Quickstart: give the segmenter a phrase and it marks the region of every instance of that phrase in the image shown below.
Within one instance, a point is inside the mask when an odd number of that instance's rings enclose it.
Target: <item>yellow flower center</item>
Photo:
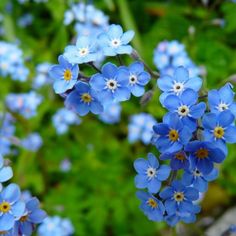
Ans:
[[[10,211],[11,210],[11,206],[10,203],[6,202],[2,202],[0,205],[0,212],[6,213]]]
[[[88,93],[83,93],[81,96],[82,101],[86,103],[90,103],[92,99],[91,95]]]
[[[72,76],[71,70],[67,69],[64,71],[64,79],[67,81],[71,80]]]
[[[170,130],[168,135],[170,140],[175,142],[176,141],[178,140],[179,136],[178,131],[173,129],[171,130]]]
[[[147,204],[153,208],[156,208],[158,205],[156,201],[152,198],[149,198],[147,203],[149,203]]]
[[[221,139],[223,137],[224,133],[224,129],[222,127],[218,126],[216,128],[215,126],[214,132],[214,136],[219,139]]]
[[[182,161],[186,159],[184,153],[180,152],[175,154],[175,158]]]
[[[0,231],[0,235],[4,235],[7,234],[7,231]]]
[[[179,202],[184,200],[184,196],[183,192],[176,192],[175,191],[174,196],[175,201]]]
[[[197,153],[195,154],[197,158],[202,159],[209,157],[208,156],[208,150],[203,148],[201,148],[195,152]]]
[[[28,215],[25,215],[21,217],[20,220],[22,222],[24,222],[28,220]]]

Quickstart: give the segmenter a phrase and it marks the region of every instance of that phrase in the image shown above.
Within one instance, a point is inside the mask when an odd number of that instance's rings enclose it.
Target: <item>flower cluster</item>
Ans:
[[[174,39],[173,41],[164,41],[159,43],[156,48],[154,52],[154,63],[162,75],[173,75],[175,69],[180,66],[183,66],[188,69],[191,78],[200,75],[200,70],[192,61],[185,50],[185,46]]]
[[[128,139],[130,143],[133,143],[139,140],[140,140],[146,145],[150,143],[153,136],[153,126],[157,123],[153,116],[149,115],[151,114],[143,113],[139,113],[141,114],[137,114],[130,117],[130,122],[128,126]]]
[[[67,25],[71,24],[74,20],[76,22],[75,29],[77,33],[77,35],[81,36],[84,35],[92,35],[96,36],[97,35],[103,31],[108,28],[109,23],[108,22],[108,16],[107,16],[100,10],[96,9],[93,5],[85,4],[82,2],[78,3],[76,3],[72,4],[70,9],[65,12],[64,17],[64,24]]]
[[[36,115],[37,113],[37,107],[39,106],[43,99],[42,96],[33,91],[32,91],[28,93],[16,94],[12,93],[7,95],[6,100],[6,104],[9,109],[13,112],[19,113],[27,119],[28,119]]]
[[[39,227],[38,230],[38,235],[41,236],[50,236],[54,235],[59,236],[69,236],[73,234],[74,232],[74,228],[70,220],[66,218],[61,218],[58,216],[54,216],[52,217],[47,217]]]
[[[121,61],[120,54],[132,54],[132,48],[129,44],[134,35],[133,31],[124,32],[120,25],[110,25],[107,31],[100,33],[97,37],[83,36],[79,36],[75,45],[66,46],[64,54],[59,56],[59,65],[52,66],[50,70],[50,74],[54,81],[53,85],[55,92],[65,97],[65,106],[69,109],[74,111],[83,116],[91,112],[95,114],[101,114],[108,105],[112,103],[118,103],[123,101],[130,100],[131,94],[138,98],[145,93],[145,85],[150,81],[151,77],[149,73],[144,70],[144,64],[139,61],[135,61],[128,66],[122,65],[118,66],[110,62],[105,63],[100,69],[93,64],[99,57],[101,53],[105,56],[117,56],[120,63]],[[90,76],[85,76],[80,70],[79,65],[84,64],[93,67],[97,73]]]
[[[3,42],[5,41],[0,41],[0,76],[6,77],[9,76],[14,80],[17,80],[22,82],[27,80],[29,72],[29,71],[25,66],[25,62],[22,54],[23,54],[21,50],[19,49],[17,45],[11,43]]]
[[[55,128],[57,133],[59,134],[63,134],[67,132],[70,125],[77,125],[81,123],[81,119],[73,112],[65,108],[62,108],[58,110],[52,118],[53,124]]]
[[[213,90],[209,91],[207,96],[198,96],[201,85],[201,81],[197,78],[189,78],[188,70],[183,67],[178,67],[175,71],[173,76],[162,76],[158,81],[159,88],[164,92],[160,97],[163,107],[167,109],[168,113],[163,117],[163,121],[153,126],[154,134],[152,143],[160,153],[159,160],[170,160],[169,166],[164,165],[160,165],[156,157],[150,153],[148,155],[148,161],[141,157],[134,162],[134,167],[138,174],[135,178],[135,184],[137,188],[142,189],[147,188],[148,192],[138,191],[137,196],[142,202],[140,208],[149,219],[155,221],[166,221],[169,225],[174,226],[180,221],[190,223],[196,221],[196,214],[200,212],[200,207],[196,202],[201,194],[207,191],[209,181],[216,179],[219,171],[215,168],[215,164],[222,163],[226,157],[227,153],[227,143],[236,143],[235,111],[236,105],[234,101],[234,94],[231,84],[227,84],[218,90]],[[208,108],[204,101],[205,97],[208,97]],[[162,181],[166,181],[166,187],[162,187]]]

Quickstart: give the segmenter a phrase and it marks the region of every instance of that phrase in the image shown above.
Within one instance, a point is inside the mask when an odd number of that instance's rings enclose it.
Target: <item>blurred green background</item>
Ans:
[[[10,157],[15,175],[13,181],[17,183],[24,189],[28,189],[40,198],[43,208],[51,215],[60,215],[71,219],[76,231],[75,235],[116,236],[142,236],[175,235],[175,230],[168,227],[163,223],[150,222],[139,209],[139,202],[135,196],[133,161],[139,157],[145,157],[149,151],[158,152],[151,146],[146,146],[140,142],[129,144],[127,138],[127,127],[130,115],[142,112],[150,112],[159,122],[164,112],[158,101],[158,89],[156,89],[154,96],[147,106],[141,107],[138,99],[134,98],[122,104],[123,110],[120,124],[108,125],[104,124],[91,114],[83,118],[83,122],[78,126],[72,126],[67,134],[58,136],[52,125],[51,117],[59,108],[63,107],[63,99],[56,95],[50,86],[41,88],[40,92],[45,98],[38,110],[38,115],[30,120],[18,119],[17,132],[19,136],[31,131],[37,131],[42,135],[44,144],[36,154],[20,149],[18,155]],[[236,75],[236,4],[229,1],[216,1],[178,0],[172,1],[114,0],[92,1],[96,7],[104,11],[110,18],[110,22],[122,24],[125,29],[134,29],[136,33],[133,45],[140,53],[147,63],[154,69],[153,58],[153,50],[158,43],[163,40],[178,40],[184,44],[190,57],[197,65],[205,68],[206,74],[204,80],[206,88],[217,88]],[[6,33],[2,39],[10,42],[19,41],[25,57],[31,58],[26,65],[31,70],[30,79],[27,83],[14,82],[9,78],[5,79],[1,78],[0,92],[1,108],[5,97],[10,92],[28,92],[31,88],[31,83],[35,73],[35,66],[39,63],[46,62],[57,63],[57,58],[75,35],[72,26],[63,26],[64,13],[69,7],[71,1],[61,0],[50,0],[46,3],[36,4],[32,2],[22,5],[16,1],[0,0],[0,10],[4,17],[3,25]],[[235,168],[236,164],[235,147],[231,145],[228,157],[220,168],[220,176],[215,182],[210,184],[209,190],[202,202],[202,212],[198,217],[199,222],[207,216],[216,219],[228,208],[234,206],[236,194],[236,181]],[[31,13],[34,17],[33,24],[25,28],[19,28],[16,23],[18,18],[26,13]],[[60,162],[67,157],[72,163],[72,169],[67,173],[61,172],[59,168]],[[198,227],[198,224],[186,226],[194,235],[202,235],[205,227]],[[12,3],[12,12],[8,13],[4,8],[8,3]],[[151,87],[156,83],[153,80]]]

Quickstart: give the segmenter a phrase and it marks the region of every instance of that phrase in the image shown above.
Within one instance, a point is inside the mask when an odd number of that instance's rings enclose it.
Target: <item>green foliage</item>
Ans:
[[[154,89],[154,96],[147,106],[141,107],[138,99],[132,98],[132,100],[123,104],[122,118],[120,123],[116,125],[106,125],[101,122],[93,115],[85,116],[81,125],[71,127],[67,134],[58,136],[52,125],[51,118],[58,108],[63,107],[63,100],[53,92],[50,87],[44,87],[40,91],[44,96],[44,101],[39,109],[38,116],[28,121],[18,116],[17,136],[21,137],[32,131],[39,131],[45,143],[38,153],[34,154],[20,149],[18,155],[12,158],[12,163],[15,174],[14,181],[20,184],[22,188],[29,189],[41,199],[43,207],[51,215],[58,214],[71,219],[76,229],[76,236],[90,235],[103,236],[109,235],[130,236],[164,235],[166,224],[150,222],[139,209],[139,202],[135,196],[133,161],[139,157],[144,157],[148,151],[152,151],[157,154],[156,149],[150,146],[145,146],[140,142],[130,145],[127,140],[127,125],[129,116],[140,112],[150,112],[159,122],[165,111],[158,102],[159,92],[156,88],[155,79],[148,89]],[[186,45],[186,49],[195,63],[205,67],[207,72],[205,85],[209,88],[221,86],[229,76],[236,73],[236,15],[236,5],[226,1],[220,5],[203,6],[199,1],[150,1],[106,0],[102,1],[94,1],[95,5],[99,6],[109,15],[113,23],[122,23],[126,29],[135,29],[136,33],[133,45],[139,50],[142,56],[153,69],[153,49],[160,41],[177,39]],[[7,93],[14,92],[29,91],[35,73],[34,69],[37,64],[47,61],[56,63],[57,57],[64,49],[74,35],[73,29],[63,25],[63,19],[64,11],[68,8],[67,1],[61,0],[49,0],[47,4],[28,3],[23,6],[14,1],[12,7],[12,14],[6,13],[4,6],[9,1],[0,0],[0,9],[5,18],[3,23],[6,33],[4,40],[13,41],[18,38],[26,56],[33,58],[26,65],[31,69],[30,82],[24,83],[13,82],[10,78],[1,78],[0,97],[2,102]],[[236,195],[235,186],[236,182],[235,167],[236,163],[235,154],[235,146],[231,146],[228,157],[221,169],[220,177],[216,184],[223,192],[227,198],[223,205],[229,206]],[[17,19],[26,12],[30,12],[34,17],[33,25],[23,29],[17,26]],[[62,173],[59,168],[60,162],[65,158],[69,158],[72,163],[72,170],[67,173]],[[215,24],[214,20],[222,17],[225,21],[224,27]],[[214,196],[214,190],[211,197],[207,198],[205,204]],[[4,108],[1,102],[0,109]],[[207,211],[208,216],[212,211]]]

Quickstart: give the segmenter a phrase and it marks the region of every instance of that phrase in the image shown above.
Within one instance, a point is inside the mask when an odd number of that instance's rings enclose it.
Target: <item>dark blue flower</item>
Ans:
[[[197,119],[198,119],[203,115],[206,108],[206,106],[204,102],[199,102],[201,103],[196,104],[198,99],[198,93],[191,89],[185,89],[179,96],[175,95],[168,95],[164,101],[164,105],[169,111],[169,115],[172,115],[173,113],[178,114],[179,118],[182,120],[183,124],[193,131],[196,129],[197,125]]]
[[[217,169],[213,169],[209,174],[204,174],[196,168],[194,167],[193,167],[190,169],[185,171],[182,177],[182,181],[184,185],[188,186],[192,186],[198,190],[199,192],[203,192],[207,191],[208,186],[208,182],[215,180],[218,176],[218,171]]]
[[[188,143],[192,136],[192,134],[188,127],[184,126],[180,119],[179,119],[178,115],[174,114],[170,116],[165,116],[163,119],[163,123],[160,123],[154,126],[153,129],[157,137],[155,140],[155,144],[157,148],[161,152],[170,152],[168,153],[176,152],[182,149],[184,145]]]
[[[195,77],[189,78],[188,70],[186,69],[182,66],[180,66],[175,70],[174,75],[173,77],[167,75],[163,76],[160,77],[157,81],[158,86],[163,92],[161,96],[160,95],[160,100],[162,104],[167,96],[171,94],[173,94],[180,95],[184,90],[188,88],[192,89],[197,92],[198,92],[202,85],[202,81],[199,77]]]
[[[90,80],[90,84],[93,89],[99,93],[99,97],[101,101],[105,104],[113,102],[118,102],[128,100],[130,97],[130,90],[128,89],[128,85],[129,81],[128,78],[129,74],[128,70],[124,69],[118,69],[115,65],[111,63],[106,63],[102,68],[102,74],[98,73],[92,76]]]
[[[204,139],[207,141],[214,142],[218,148],[221,148],[225,153],[226,155],[227,151],[226,143],[235,143],[236,141],[236,128],[233,124],[234,120],[234,116],[229,110],[225,110],[220,113],[216,114],[217,113],[209,113],[205,115],[204,116],[202,122],[204,129]]]
[[[37,198],[32,198],[26,202],[26,209],[23,215],[20,219],[16,222],[15,229],[19,234],[20,235],[31,235],[34,229],[36,223],[37,224],[42,223],[42,222],[46,216],[46,215],[45,211],[44,211],[39,208],[39,204],[40,204]]]
[[[58,59],[59,63],[59,65],[53,65],[50,69],[49,73],[50,75],[54,80],[53,89],[54,87],[55,93],[61,94],[73,87],[77,81],[78,73],[79,73],[79,69],[78,65],[74,65],[69,63],[61,54]]]
[[[160,193],[160,197],[164,200],[165,200],[164,204],[168,215],[174,215],[177,211],[181,213],[196,213],[200,211],[200,207],[193,204],[193,201],[197,200],[199,197],[199,191],[192,187],[187,187],[184,185],[179,181],[176,180],[172,182],[171,186],[167,187]]]
[[[100,102],[99,102],[97,93],[92,89],[90,87],[88,84],[80,81],[75,86],[75,90],[73,91],[66,97],[65,104],[67,108],[72,110],[76,112],[80,115],[83,116],[87,114],[90,111],[95,114],[99,114],[103,111],[103,107]]]
[[[148,218],[149,220],[156,221],[162,221],[165,210],[163,203],[149,193],[147,193],[142,191],[138,191],[136,194],[137,196],[141,201],[140,209],[141,209]]]
[[[165,180],[169,177],[170,171],[170,167],[166,165],[159,165],[159,163],[156,157],[151,153],[149,153],[148,156],[148,160],[146,160],[142,158],[138,158],[134,163],[134,167],[138,174],[135,178],[135,184],[137,188],[148,188],[149,193],[157,193],[159,190],[161,186],[161,182]]]
[[[118,54],[131,54],[132,50],[132,47],[128,44],[132,39],[134,36],[134,31],[131,30],[124,33],[122,28],[120,25],[116,25],[112,24],[113,25],[110,25],[107,31],[107,32],[102,33],[98,36],[99,42],[99,44],[105,56],[114,56]]]
[[[208,92],[208,101],[211,111],[211,112],[218,113],[228,109],[233,113],[236,118],[236,104],[234,101],[234,96],[235,94],[232,89],[234,87],[229,83],[228,83],[218,90],[215,89]]]
[[[213,163],[220,163],[225,159],[225,155],[224,152],[212,143],[211,142],[201,141],[196,140],[187,144],[185,148],[185,151],[189,153],[190,162],[192,166],[196,167],[198,170],[204,174],[209,174],[213,169]]]
[[[189,161],[188,157],[184,151],[180,151],[172,153],[165,152],[160,155],[160,160],[166,160],[170,159],[170,166],[172,170],[187,169],[189,168]]]

